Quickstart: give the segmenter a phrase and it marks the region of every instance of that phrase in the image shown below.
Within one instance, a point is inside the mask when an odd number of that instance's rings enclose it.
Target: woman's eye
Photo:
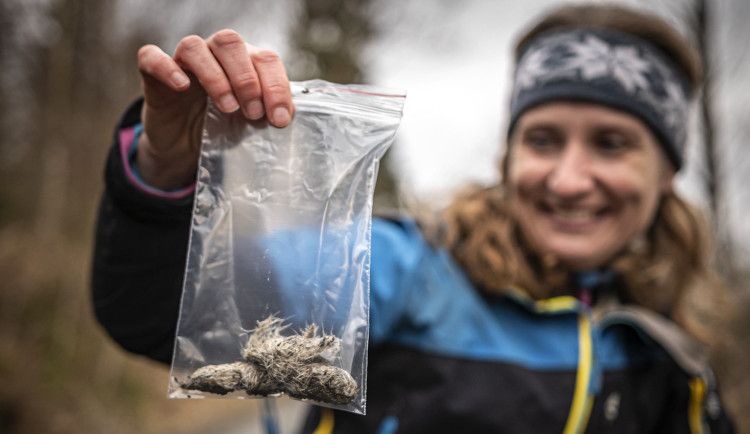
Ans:
[[[610,134],[601,137],[596,140],[596,143],[599,148],[606,151],[617,151],[625,149],[629,146],[628,140],[624,137],[620,135],[614,135]]]
[[[555,142],[552,137],[545,135],[536,135],[534,136],[530,136],[526,137],[524,141],[528,145],[535,148],[548,148],[554,145]]]

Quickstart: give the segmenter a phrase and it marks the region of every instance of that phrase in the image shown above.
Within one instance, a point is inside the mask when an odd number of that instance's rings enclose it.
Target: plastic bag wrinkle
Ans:
[[[209,103],[205,120],[190,241],[169,393],[171,397],[224,397],[237,398],[283,394],[358,413],[365,413],[369,303],[370,241],[372,198],[379,160],[391,144],[401,117],[404,94],[356,84],[344,86],[317,80],[292,84],[297,112],[290,126],[279,130],[262,121],[248,122],[239,114],[223,115]],[[281,352],[254,337],[261,324],[280,324],[284,325],[264,339],[290,349]],[[317,357],[297,359],[311,349],[320,350]],[[292,369],[275,369],[279,366],[296,366]],[[289,363],[291,355],[299,364]]]

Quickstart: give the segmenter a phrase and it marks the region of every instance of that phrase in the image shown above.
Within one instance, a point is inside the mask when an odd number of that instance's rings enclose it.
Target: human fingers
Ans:
[[[221,30],[208,38],[207,43],[209,48],[224,70],[235,95],[245,116],[252,120],[260,119],[265,113],[263,102],[263,95],[260,80],[253,64],[250,59],[247,46],[239,34],[232,30]]]
[[[137,55],[139,71],[143,74],[153,78],[159,82],[177,91],[184,90],[189,86],[190,82],[188,77],[172,58],[157,46],[149,44],[140,48]]]
[[[289,124],[294,113],[294,107],[286,71],[278,55],[273,51],[259,48],[244,42],[239,34],[231,30],[222,30],[211,36],[207,41],[209,47],[223,68],[246,117],[253,119],[259,119],[265,114],[274,126],[283,127]]]
[[[295,111],[294,105],[292,99],[290,86],[286,71],[280,59],[276,53],[272,51],[251,46],[248,46],[248,52],[251,60],[260,80],[265,110],[271,124],[277,127],[285,127],[290,123]]]
[[[193,35],[182,38],[175,51],[174,59],[181,68],[188,70],[193,74],[207,94],[214,102],[221,111],[228,113],[236,111],[239,107],[239,103],[224,69],[209,47],[207,41],[198,36]]]

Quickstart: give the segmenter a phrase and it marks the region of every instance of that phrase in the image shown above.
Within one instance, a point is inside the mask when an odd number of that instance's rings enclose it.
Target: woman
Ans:
[[[690,289],[721,290],[707,263],[700,219],[673,191],[672,180],[682,162],[688,101],[700,82],[695,51],[667,25],[657,19],[612,6],[585,6],[557,9],[520,40],[502,182],[498,186],[472,191],[455,200],[434,230],[423,231],[411,220],[374,221],[372,239],[371,324],[367,417],[314,407],[304,429],[340,432],[606,432],[610,433],[733,432],[721,405],[705,355],[690,335],[684,300]],[[165,362],[170,361],[189,229],[191,194],[206,94],[226,113],[240,109],[249,120],[267,116],[272,125],[284,128],[295,114],[284,69],[275,54],[247,45],[232,31],[221,31],[205,40],[192,36],[181,41],[173,58],[151,45],[139,50],[139,67],[143,76],[144,100],[129,109],[121,121],[107,167],[107,189],[100,212],[93,283],[96,312],[103,325],[125,348]]]

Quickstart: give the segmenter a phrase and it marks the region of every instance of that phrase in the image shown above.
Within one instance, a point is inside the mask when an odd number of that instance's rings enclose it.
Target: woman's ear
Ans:
[[[673,183],[675,175],[675,170],[673,166],[670,162],[665,161],[664,168],[662,172],[662,177],[660,185],[660,191],[664,194],[668,194],[673,192]]]
[[[501,181],[503,184],[507,178],[508,174],[508,166],[509,154],[507,146],[497,163]]]

